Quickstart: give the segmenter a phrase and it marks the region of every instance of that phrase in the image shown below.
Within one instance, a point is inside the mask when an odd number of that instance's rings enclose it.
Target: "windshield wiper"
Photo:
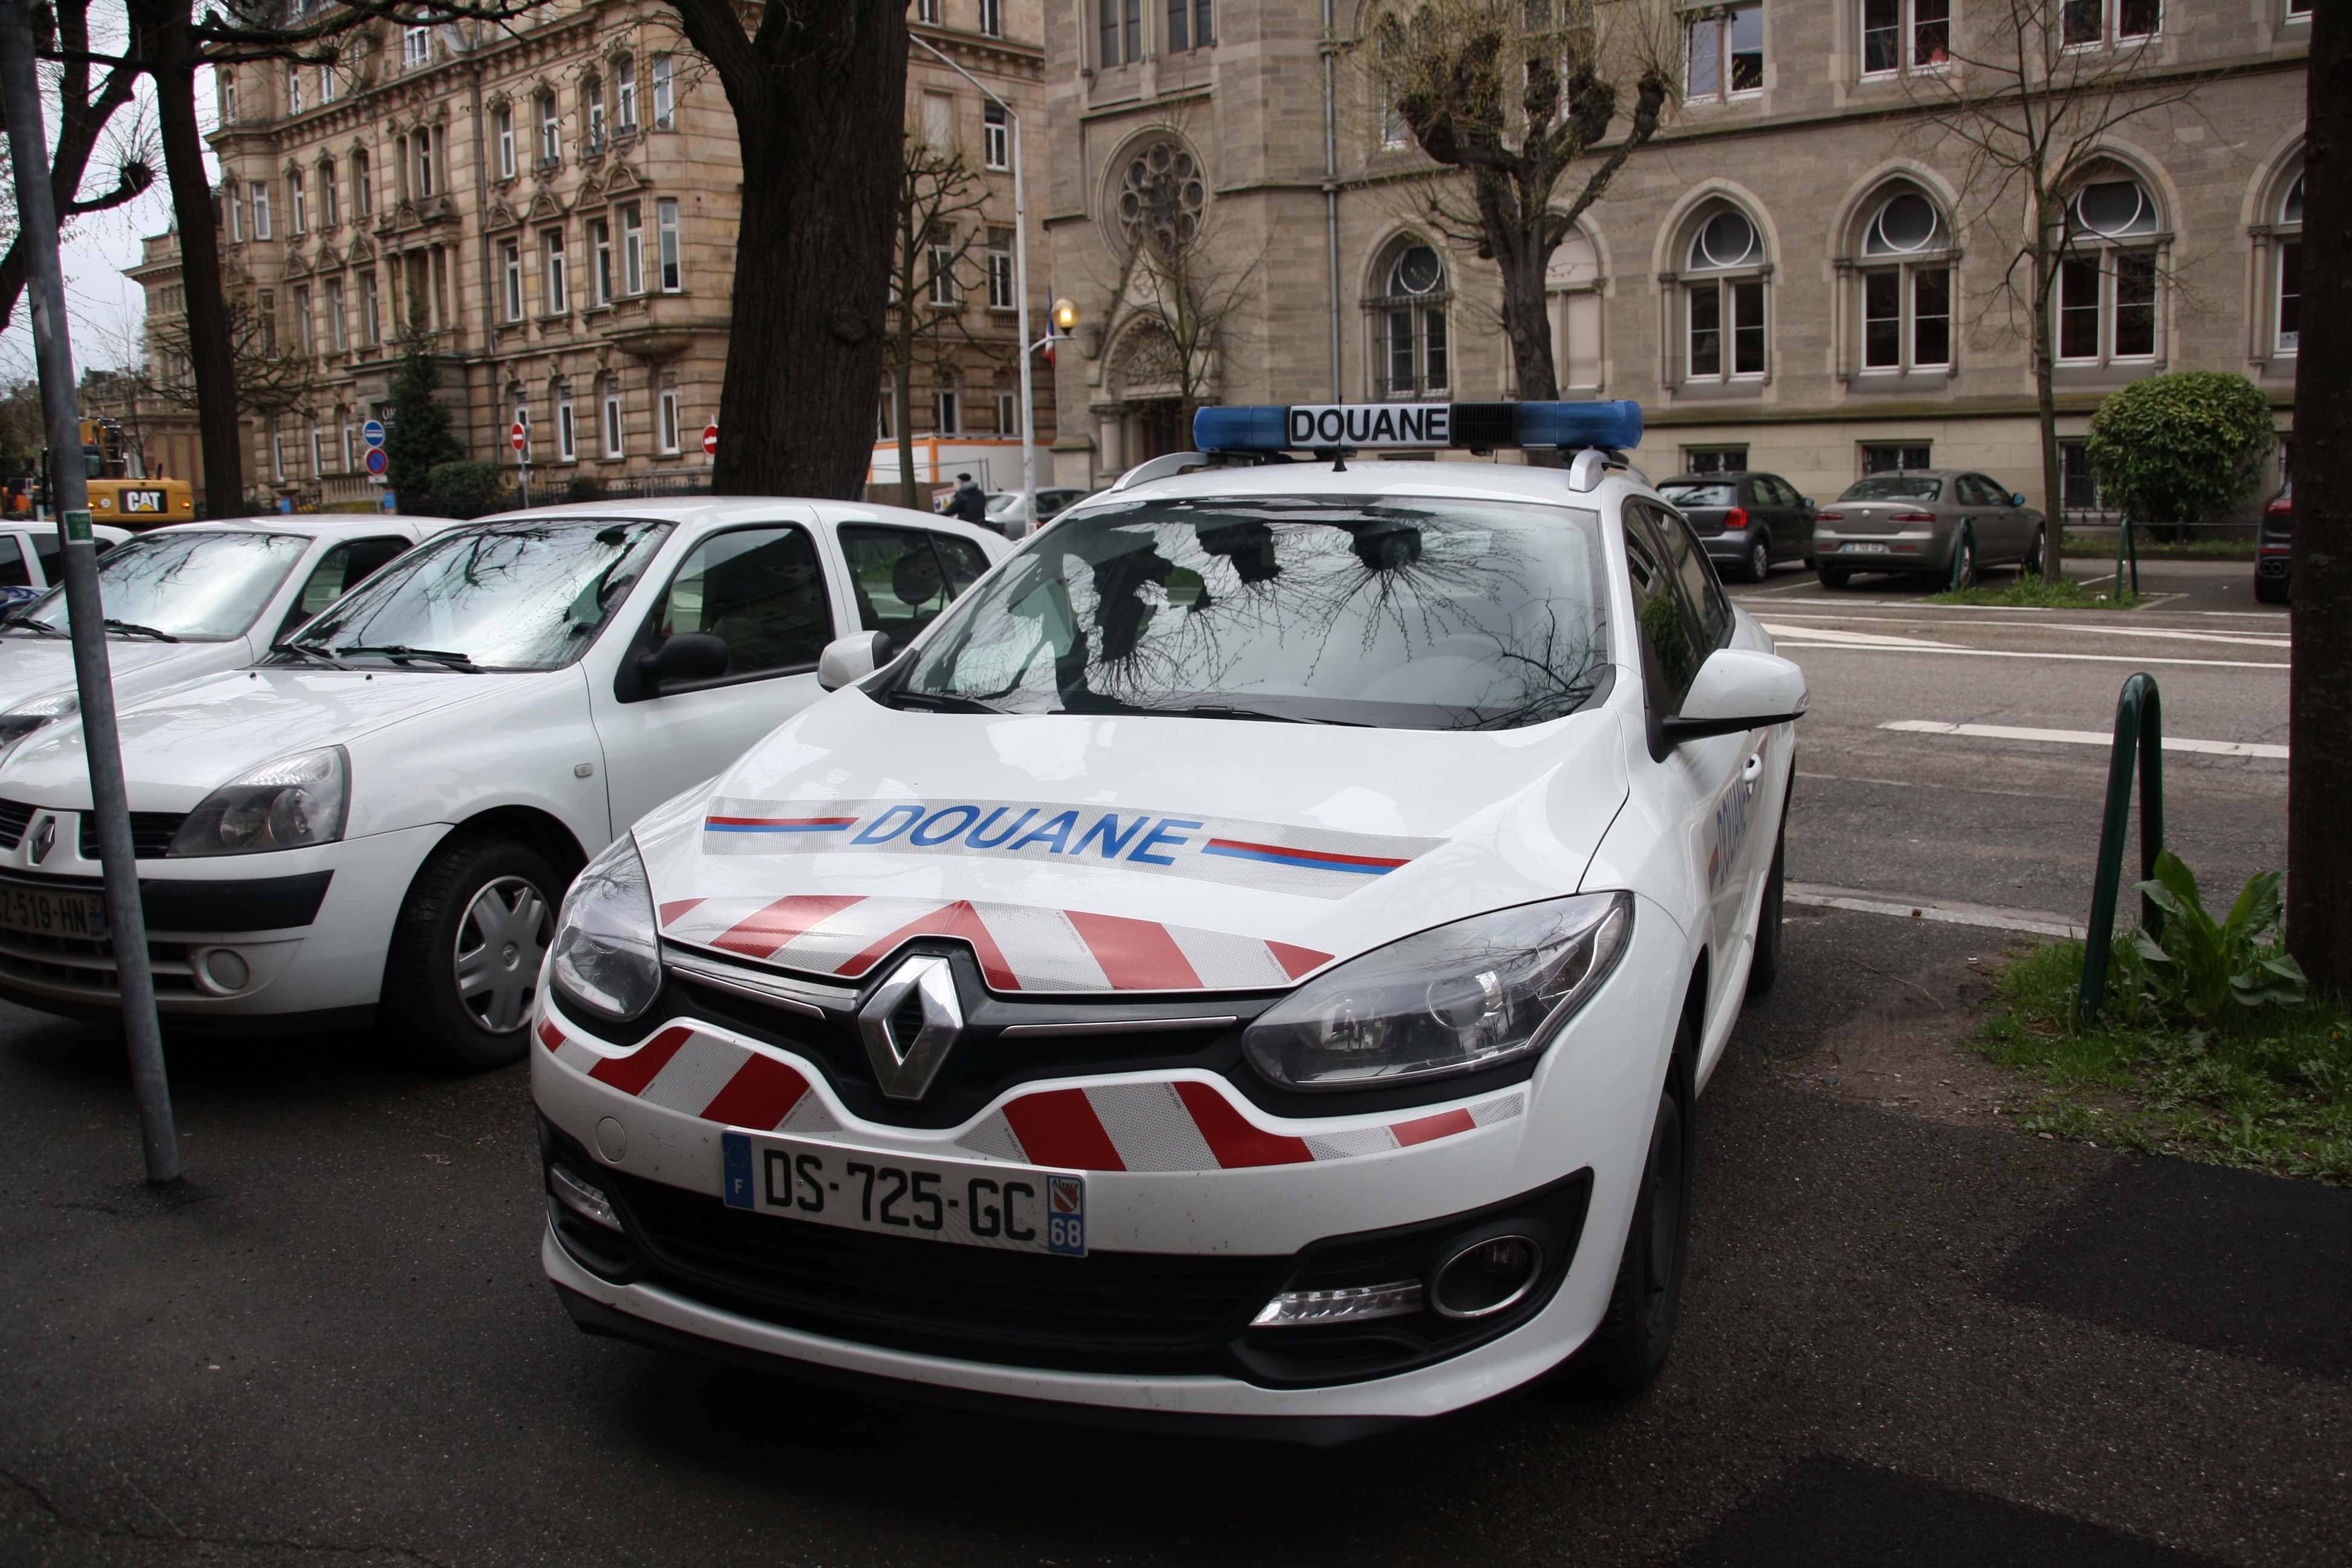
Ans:
[[[70,633],[28,616],[16,615],[0,619],[0,625],[11,628],[29,630],[44,636],[58,637],[68,637]]]
[[[1231,704],[1207,703],[1164,709],[1154,708],[1142,710],[1164,716],[1199,717],[1349,727],[1370,727],[1361,721],[1324,717],[1316,717]]]
[[[181,641],[180,637],[152,626],[107,616],[102,623],[108,630],[128,636],[144,637],[163,642],[174,643]]]
[[[879,700],[887,706],[900,709],[911,708],[940,712],[1001,714],[1009,711],[972,699],[901,689],[884,693]]]
[[[464,653],[423,648],[396,645],[348,645],[328,650],[337,657],[362,656],[376,656],[391,658],[397,662],[420,661],[434,663],[471,673],[482,673],[482,668],[477,665]]]
[[[281,641],[272,645],[271,651],[298,654],[340,669],[346,668],[334,657],[332,650],[321,645],[293,641]]]

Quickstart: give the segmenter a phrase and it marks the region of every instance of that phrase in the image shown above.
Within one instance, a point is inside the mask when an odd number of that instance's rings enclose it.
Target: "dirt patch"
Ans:
[[[1982,1008],[1994,994],[1990,973],[2000,954],[1992,950],[1978,958],[1948,963],[1911,976],[1874,970],[1885,982],[1885,1002],[1827,1032],[1811,1049],[1774,1064],[1784,1078],[1801,1087],[1847,1101],[1917,1113],[1940,1121],[1979,1125],[1990,1118],[2012,1116],[2036,1100],[2036,1088],[1987,1061],[1966,1043],[1982,1019]]]

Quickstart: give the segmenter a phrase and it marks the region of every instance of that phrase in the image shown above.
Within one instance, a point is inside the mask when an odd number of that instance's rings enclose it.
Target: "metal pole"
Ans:
[[[47,433],[81,723],[104,874],[104,898],[150,1184],[175,1181],[180,1172],[131,837],[84,470],[79,461],[79,430],[42,103],[36,76],[31,17],[26,0],[0,0],[0,93],[5,99],[33,328]]]
[[[1011,129],[1015,225],[1015,279],[1024,478],[1024,513],[1007,532],[1010,537],[1019,538],[1035,527],[1036,491],[1032,357],[1034,347],[1029,335],[1029,302],[1025,202],[1022,139],[1022,117],[1006,100],[952,58],[919,36],[909,41],[939,59],[1005,111]]]

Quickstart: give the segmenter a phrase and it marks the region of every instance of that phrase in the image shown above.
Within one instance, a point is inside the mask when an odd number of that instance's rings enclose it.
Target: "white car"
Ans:
[[[1008,536],[1016,524],[1025,531],[1031,523],[1024,493],[1019,490],[992,492],[986,498],[983,525]],[[1038,521],[1049,522],[1066,510],[1093,492],[1075,487],[1040,487],[1037,492]]]
[[[320,514],[264,517],[172,525],[145,531],[133,548],[111,550],[99,560],[99,581],[109,622],[109,661],[118,702],[205,675],[243,668],[267,653],[275,642],[436,530],[457,525],[450,519]],[[0,619],[0,746],[8,745],[79,710],[65,595],[60,587]]]
[[[1318,1442],[1473,1404],[1549,1373],[1575,1352],[1604,1385],[1639,1387],[1664,1357],[1684,1266],[1696,1098],[1720,1059],[1746,993],[1770,983],[1780,947],[1781,834],[1805,678],[1722,590],[1688,527],[1644,480],[1597,448],[1568,468],[1320,459],[1236,467],[1188,453],[1153,460],[1061,517],[878,673],[862,639],[828,650],[834,693],[614,840],[572,886],[542,985],[532,1061],[549,1205],[541,1263],[583,1328],[965,1400],[988,1396],[1121,1424],[1260,1422],[1273,1435]],[[1195,438],[1209,450],[1635,441],[1639,408],[1607,404],[1203,410]]]
[[[59,581],[60,544],[57,524],[47,521],[30,520],[0,523],[0,616],[11,612],[18,605],[31,602]],[[90,529],[94,544],[100,556],[134,536],[128,529],[95,523]]]
[[[393,1022],[404,1046],[451,1067],[482,1068],[520,1057],[533,990],[562,889],[614,832],[684,787],[718,773],[753,741],[818,697],[818,654],[843,631],[909,637],[1011,547],[985,531],[893,508],[733,497],[683,505],[615,502],[499,516],[441,531],[296,630],[262,661],[121,704],[120,729],[159,1004],[168,1021],[258,1029]],[[117,1001],[79,726],[61,722],[24,739],[0,761],[0,994],[52,1011],[112,1010]]]

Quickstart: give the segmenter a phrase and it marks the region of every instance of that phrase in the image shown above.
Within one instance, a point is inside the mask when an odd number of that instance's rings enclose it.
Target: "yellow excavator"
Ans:
[[[193,519],[193,489],[187,479],[149,476],[132,470],[142,467],[126,445],[121,422],[109,418],[84,418],[79,424],[89,506],[93,521],[135,531]]]

